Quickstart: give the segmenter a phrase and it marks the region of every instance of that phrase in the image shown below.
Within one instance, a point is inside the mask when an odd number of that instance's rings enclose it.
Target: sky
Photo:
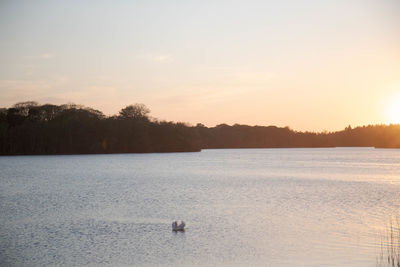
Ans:
[[[225,0],[111,1],[17,1],[1,0],[0,5],[0,107],[10,107],[17,102],[28,101],[57,104],[76,103],[97,109],[108,115],[113,115],[126,106],[135,103],[144,103],[151,111],[151,116],[163,120],[185,122],[192,125],[200,123],[210,126],[221,124],[274,125],[304,131],[329,131],[340,130],[348,126],[388,123],[400,123],[400,0],[347,0],[325,1],[316,0],[246,1]]]

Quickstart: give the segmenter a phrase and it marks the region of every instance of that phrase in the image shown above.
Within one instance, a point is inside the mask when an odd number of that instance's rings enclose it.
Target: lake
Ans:
[[[204,150],[198,153],[134,154],[0,157],[0,265],[9,266],[83,265],[94,266],[326,266],[376,266],[376,258],[379,254],[382,234],[390,219],[397,215],[400,209],[400,149],[350,148],[322,148],[318,149],[236,149]],[[171,232],[172,220],[185,220],[186,232]]]

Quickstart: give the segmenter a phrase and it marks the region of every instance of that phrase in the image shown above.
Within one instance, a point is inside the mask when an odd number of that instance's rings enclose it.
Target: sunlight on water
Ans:
[[[0,157],[0,262],[6,265],[67,265],[118,266],[136,265],[211,266],[218,265],[233,266],[375,266],[380,247],[380,236],[390,217],[396,215],[400,207],[400,150],[390,150],[366,148],[332,148],[328,149],[279,149],[205,150],[199,153],[139,154],[105,155]],[[172,233],[171,226],[172,220],[183,220],[187,223],[186,233]]]

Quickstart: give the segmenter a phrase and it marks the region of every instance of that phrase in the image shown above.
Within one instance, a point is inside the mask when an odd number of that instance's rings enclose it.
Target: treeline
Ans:
[[[240,125],[236,124],[232,126],[222,124],[212,128],[207,128],[202,125],[197,126],[198,132],[202,142],[202,148],[281,148],[322,147],[366,147],[389,148],[400,148],[400,125],[373,125],[358,127],[352,129],[350,126],[342,131],[318,133],[310,132],[300,132],[292,130],[288,127],[281,128],[274,126],[254,126]]]
[[[183,123],[160,121],[149,117],[150,110],[142,104],[136,104],[125,107],[116,116],[106,116],[98,110],[74,104],[58,105],[47,104],[41,105],[35,102],[16,103],[13,107],[0,109],[0,155],[40,154],[83,154],[106,153],[137,153],[160,152],[180,152],[199,151],[204,148],[266,148],[313,147],[363,146],[400,148],[400,125],[379,125],[358,127],[353,129],[349,126],[343,131],[327,133],[299,132],[288,128],[240,125],[236,124],[232,126],[224,124],[209,128],[201,124],[190,126]]]
[[[58,105],[39,105],[35,102],[25,102],[16,104],[12,108],[0,109],[0,154],[7,155],[30,154],[83,154],[106,153],[124,153],[173,152],[200,151],[199,139],[194,128],[189,127],[182,123],[176,123],[163,121],[151,120],[148,115],[149,111],[143,104],[137,104],[128,106],[120,111],[118,116],[107,117],[100,111],[74,104]]]

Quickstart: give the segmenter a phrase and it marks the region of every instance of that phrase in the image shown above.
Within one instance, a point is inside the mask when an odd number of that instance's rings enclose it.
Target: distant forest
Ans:
[[[200,123],[194,126],[181,123],[162,121],[149,117],[150,110],[144,104],[136,104],[125,107],[116,116],[106,116],[100,111],[79,105],[72,104],[58,105],[47,104],[43,105],[31,101],[16,104],[10,108],[0,108],[0,155],[50,154],[86,154],[109,153],[138,153],[161,152],[191,152],[214,148],[282,148],[363,146],[385,148],[400,148],[400,125],[372,125],[354,128],[348,127],[342,131],[317,133],[294,131],[288,127],[233,125],[220,124],[214,127],[206,127]]]

